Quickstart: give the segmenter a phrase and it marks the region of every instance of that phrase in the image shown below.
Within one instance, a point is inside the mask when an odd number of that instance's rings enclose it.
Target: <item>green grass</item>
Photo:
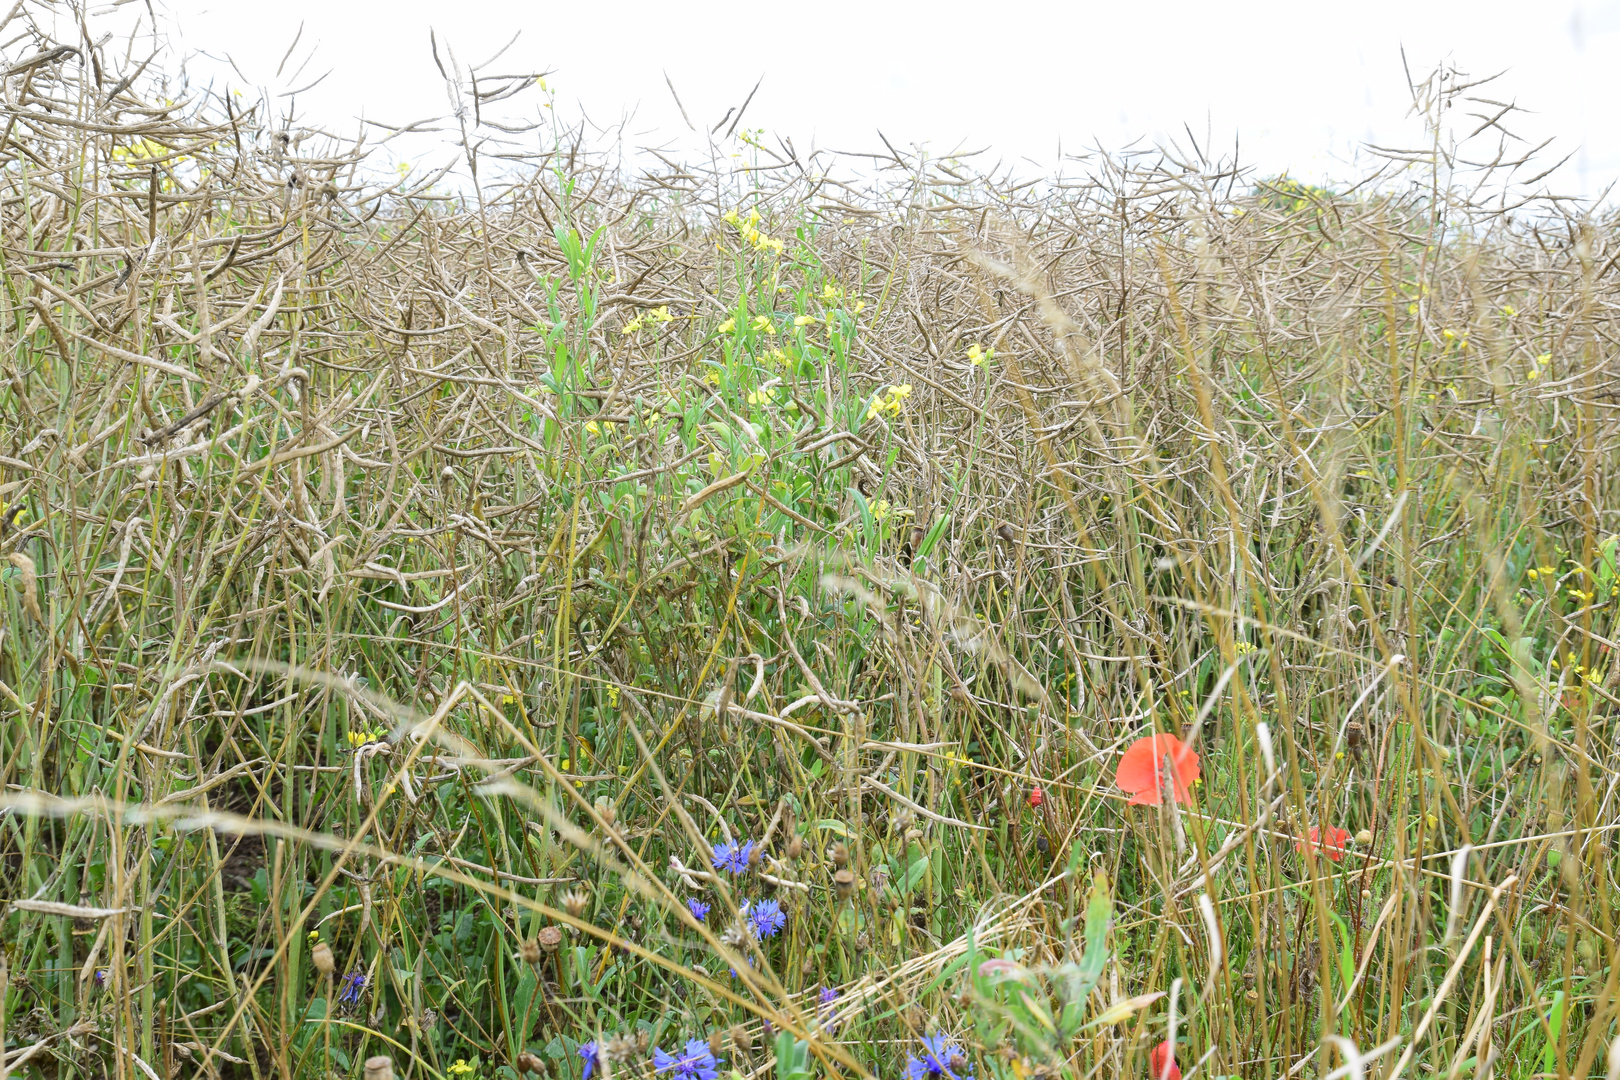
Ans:
[[[472,197],[370,187],[343,146],[299,147],[303,184],[277,188],[272,131],[201,102],[130,134],[33,119],[17,126],[3,171],[6,378],[1,388],[0,799],[1,1046],[27,1077],[355,1077],[378,1054],[402,1077],[512,1077],[523,1052],[557,1080],[579,1076],[581,1042],[616,1040],[613,1076],[651,1071],[650,1051],[706,1039],[743,1076],[899,1076],[924,1035],[949,1034],[981,1078],[1137,1076],[1173,1030],[1183,1077],[1323,1075],[1376,1048],[1380,1072],[1583,1076],[1605,1066],[1614,1023],[1616,579],[1612,220],[1503,215],[1429,182],[1434,156],[1353,195],[1120,161],[1107,182],[1019,188],[948,162],[909,161],[905,180],[834,189],[796,169],[626,177],[567,145]],[[1133,807],[1114,779],[1124,749],[1154,731],[1185,737],[1202,759],[1189,805]],[[784,928],[761,944],[727,935],[740,904],[779,902]],[[737,875],[710,866],[712,844],[750,839],[762,857]],[[1349,833],[1341,859],[1301,841],[1312,827]],[[78,101],[79,84],[40,73],[35,91]],[[754,139],[745,166],[774,165]]]

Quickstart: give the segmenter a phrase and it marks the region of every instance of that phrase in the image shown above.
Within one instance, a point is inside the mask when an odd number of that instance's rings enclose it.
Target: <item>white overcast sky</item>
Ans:
[[[764,76],[744,124],[793,137],[796,147],[880,150],[879,129],[897,146],[927,144],[935,153],[982,147],[1026,173],[1045,172],[1063,150],[1186,141],[1184,126],[1228,153],[1238,137],[1242,160],[1269,174],[1286,170],[1303,179],[1347,179],[1364,171],[1355,149],[1365,141],[1411,145],[1421,131],[1409,117],[1402,48],[1414,77],[1446,62],[1474,76],[1504,72],[1485,94],[1529,110],[1512,121],[1514,132],[1576,155],[1553,183],[1562,194],[1592,194],[1620,177],[1620,0],[1430,2],[1378,0],[1290,5],[1242,0],[1144,3],[1015,1],[815,4],[619,2],[603,4],[489,0],[260,0],[155,0],[179,48],[230,56],[241,74],[218,68],[217,78],[281,94],[331,70],[324,82],[294,99],[302,122],[342,127],[360,115],[397,123],[446,111],[446,97],[428,46],[431,27],[465,65],[484,60],[521,30],[521,37],[490,71],[549,70],[558,116],[624,127],[632,145],[692,140],[665,82],[667,73],[697,126],[710,127]],[[291,64],[276,70],[301,23],[304,32]],[[536,116],[540,97],[529,94],[520,108]]]

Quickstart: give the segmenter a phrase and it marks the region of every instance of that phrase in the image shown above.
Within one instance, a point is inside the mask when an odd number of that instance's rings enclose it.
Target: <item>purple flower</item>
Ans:
[[[108,973],[107,969],[97,969],[94,974],[94,982],[98,988],[105,988],[108,980]]]
[[[679,1080],[716,1080],[718,1075],[717,1060],[705,1041],[694,1039],[686,1041],[684,1053],[678,1057],[655,1047],[653,1053],[655,1072],[673,1072]]]
[[[577,1051],[584,1061],[582,1080],[589,1080],[598,1065],[598,1043],[594,1039],[581,1045]]]
[[[716,870],[723,870],[739,875],[747,872],[754,845],[750,839],[738,842],[713,845],[712,864]]]
[[[907,1080],[935,1080],[942,1077],[951,1080],[963,1080],[954,1069],[959,1069],[971,1078],[972,1072],[966,1065],[966,1060],[959,1048],[945,1035],[926,1036],[921,1040],[924,1048],[922,1056],[908,1056],[906,1070]]]
[[[836,1035],[839,1024],[833,1021],[836,1013],[835,1004],[840,996],[839,990],[832,987],[822,987],[818,993],[818,1018],[824,1028],[830,1033]]]
[[[341,987],[338,998],[339,1004],[346,1006],[353,1006],[359,1004],[367,982],[366,972],[357,969],[345,975],[341,981]]]
[[[773,899],[760,901],[746,905],[742,912],[747,919],[756,938],[761,941],[766,940],[775,935],[785,926],[786,916],[781,910],[779,902]]]
[[[711,908],[710,904],[694,898],[690,898],[685,902],[694,919],[700,922],[704,921]]]

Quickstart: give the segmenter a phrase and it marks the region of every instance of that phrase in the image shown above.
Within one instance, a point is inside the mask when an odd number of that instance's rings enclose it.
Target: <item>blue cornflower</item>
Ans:
[[[779,902],[773,899],[755,902],[745,906],[743,913],[748,920],[756,939],[763,941],[775,935],[785,926],[786,916],[781,910]]]
[[[717,844],[713,846],[712,865],[717,870],[724,870],[739,875],[747,872],[754,845],[750,839],[738,842]]]
[[[716,1080],[718,1075],[717,1060],[705,1041],[694,1039],[686,1041],[684,1053],[678,1057],[655,1047],[653,1053],[655,1072],[672,1072],[681,1080]]]
[[[836,1011],[835,1004],[840,996],[839,990],[832,987],[822,987],[818,993],[818,1017],[824,1028],[832,1034],[836,1035],[839,1025],[833,1021]]]
[[[966,1068],[966,1059],[958,1047],[946,1035],[924,1036],[922,1040],[924,1050],[922,1056],[908,1056],[906,1070],[907,1080],[932,1080],[942,1077],[952,1080],[962,1080],[953,1067],[972,1077],[971,1069]]]
[[[598,1043],[594,1039],[581,1045],[577,1051],[584,1061],[582,1080],[589,1080],[599,1063],[598,1054]]]
[[[355,970],[345,975],[341,981],[341,987],[338,998],[339,1004],[347,1006],[352,1006],[359,1003],[367,982],[366,973],[362,970]]]
[[[710,904],[694,898],[689,898],[686,902],[688,908],[694,919],[698,921],[704,921],[711,908]]]

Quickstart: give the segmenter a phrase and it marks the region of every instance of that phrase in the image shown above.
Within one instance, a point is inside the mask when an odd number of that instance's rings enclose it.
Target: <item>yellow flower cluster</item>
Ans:
[[[886,413],[898,417],[903,410],[903,400],[913,392],[909,383],[889,386],[880,391],[873,400],[867,412],[867,419],[874,419]]]
[[[384,728],[371,732],[363,731],[352,731],[347,734],[346,738],[351,747],[357,748],[364,745],[384,741],[388,733]]]
[[[658,325],[673,321],[674,317],[670,312],[667,305],[662,305],[643,314],[632,320],[621,328],[621,334],[628,335],[633,334],[640,330],[646,325]]]
[[[985,349],[975,343],[969,347],[966,355],[972,367],[983,368],[993,359],[995,354],[993,348]]]
[[[746,217],[733,210],[723,215],[723,220],[732,225],[746,242],[752,245],[758,251],[772,251],[779,256],[783,253],[784,245],[782,241],[765,236],[757,227],[761,217],[756,210],[749,210]]]
[[[1534,358],[1531,368],[1527,372],[1526,377],[1528,381],[1534,381],[1540,378],[1544,372],[1546,366],[1550,363],[1551,353],[1543,353]]]

